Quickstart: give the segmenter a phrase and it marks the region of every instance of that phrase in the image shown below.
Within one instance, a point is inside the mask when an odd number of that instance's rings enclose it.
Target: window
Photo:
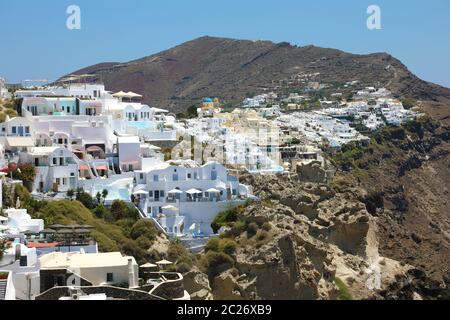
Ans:
[[[57,163],[57,158],[53,158],[53,165],[56,165]]]
[[[163,197],[165,196],[165,191],[163,190],[160,191],[160,196]]]
[[[107,282],[109,283],[114,281],[114,277],[113,273],[107,273]]]
[[[192,174],[190,173],[187,174],[187,179],[191,179],[192,178]]]
[[[152,192],[154,191],[149,191],[149,197],[151,197],[152,198],[154,193]]]
[[[22,267],[26,267],[28,265],[27,262],[27,256],[21,256],[20,259],[20,266]]]
[[[30,127],[28,126],[26,127],[25,128],[25,133],[28,134],[30,133]]]
[[[173,181],[178,181],[179,179],[178,174],[173,174]]]
[[[159,182],[159,175],[154,175],[153,178],[154,183],[155,182]]]
[[[60,185],[60,181],[61,183],[60,178],[56,178],[56,184],[59,185]]]
[[[12,129],[12,133],[15,134],[17,133],[17,127],[13,126]]]
[[[140,173],[140,179],[143,180],[144,178],[144,174],[142,173]]]

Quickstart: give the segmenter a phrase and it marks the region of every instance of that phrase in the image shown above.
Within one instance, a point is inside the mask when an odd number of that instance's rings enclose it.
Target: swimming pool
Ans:
[[[281,166],[277,165],[273,165],[269,168],[265,169],[253,170],[249,170],[249,173],[256,174],[262,174],[266,173],[271,174],[282,173],[286,170]]]
[[[142,130],[155,130],[156,128],[156,124],[150,121],[132,121],[127,123],[128,127],[131,127],[136,128]]]
[[[102,193],[103,190],[107,190],[108,194],[105,200],[107,202],[112,202],[115,200],[121,200],[126,202],[130,202],[131,200],[131,195],[129,190],[125,188],[120,188],[108,186],[100,189],[95,188],[94,193],[94,197],[98,192]]]

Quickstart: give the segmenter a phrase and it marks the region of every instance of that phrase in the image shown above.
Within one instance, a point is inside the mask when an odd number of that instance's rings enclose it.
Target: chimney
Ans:
[[[132,288],[137,286],[135,282],[135,274],[134,270],[133,259],[132,258],[128,258],[128,263],[129,281],[129,288]]]

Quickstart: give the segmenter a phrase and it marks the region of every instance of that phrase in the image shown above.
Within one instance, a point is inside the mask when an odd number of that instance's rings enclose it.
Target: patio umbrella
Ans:
[[[209,188],[211,189],[206,190],[206,192],[211,193],[220,193],[220,191],[214,188]]]
[[[65,229],[57,231],[58,234],[73,234],[74,232],[74,230],[70,229]]]
[[[203,192],[197,189],[193,188],[194,189],[191,189],[187,191],[186,192],[186,193],[191,194],[198,194]]]
[[[140,266],[140,268],[155,268],[158,266],[156,265],[151,263],[147,263],[145,264]]]
[[[127,97],[134,98],[140,98],[144,96],[141,95],[136,93],[129,91],[131,92],[126,93],[127,95]]]
[[[170,191],[167,193],[172,194],[181,194],[184,192],[178,189],[174,189]]]
[[[59,229],[67,227],[65,226],[60,224],[56,224],[54,225],[48,226],[53,229]]]
[[[147,195],[148,193],[147,191],[143,190],[139,190],[133,193],[135,195]]]
[[[160,266],[167,265],[172,265],[173,263],[169,261],[164,259],[165,260],[162,260],[158,262],[155,263],[158,265],[162,265]]]
[[[55,234],[56,232],[55,230],[51,229],[45,229],[43,230],[39,233],[46,234]]]
[[[80,234],[87,234],[91,232],[91,230],[87,229],[78,229],[74,231],[75,233]]]

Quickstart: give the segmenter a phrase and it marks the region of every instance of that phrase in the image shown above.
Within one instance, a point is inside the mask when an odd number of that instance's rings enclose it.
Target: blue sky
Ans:
[[[167,0],[163,1],[157,0],[0,0],[0,75],[16,82],[26,79],[52,79],[86,66],[105,61],[127,61],[155,53],[186,41],[205,35],[245,39],[262,39],[276,42],[287,41],[301,46],[311,44],[319,46],[336,48],[355,53],[388,52],[398,58],[421,78],[450,87],[450,1],[446,0],[316,0],[312,1],[294,0]],[[382,14],[382,30],[369,31],[366,26],[366,8],[372,4],[380,5]],[[81,30],[67,30],[66,25],[66,8],[74,3],[81,8]]]

